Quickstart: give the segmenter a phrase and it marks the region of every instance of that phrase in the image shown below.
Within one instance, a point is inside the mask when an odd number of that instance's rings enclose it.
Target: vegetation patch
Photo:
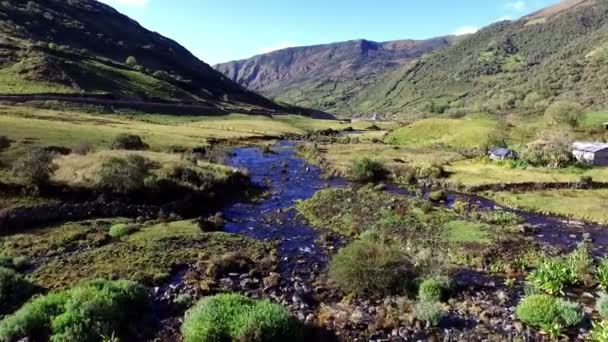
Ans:
[[[35,298],[13,314],[4,318],[0,323],[0,341],[11,341],[27,338],[38,340],[95,342],[110,338],[118,338],[128,340],[136,337],[138,332],[142,331],[141,324],[144,320],[148,306],[148,297],[145,288],[133,282],[96,280],[76,286],[70,289]]]
[[[268,300],[257,301],[238,294],[222,294],[203,299],[187,312],[182,328],[182,334],[185,342],[209,342],[229,340],[234,341],[298,341],[302,338],[301,329],[296,319],[292,317],[286,308]]]
[[[166,279],[176,266],[208,260],[215,256],[238,250],[254,261],[264,258],[272,248],[271,244],[248,239],[244,237],[223,233],[202,233],[195,222],[181,221],[170,223],[161,223],[142,227],[136,232],[117,240],[109,239],[108,233],[112,225],[128,223],[117,219],[116,221],[90,221],[66,224],[1,238],[3,251],[10,255],[25,255],[35,260],[36,269],[28,276],[34,283],[47,288],[64,288],[80,281],[100,278],[136,280],[147,283],[154,283]]]
[[[11,269],[5,268],[0,266],[0,317],[1,317],[12,312],[19,307],[33,295],[35,291],[35,287],[28,281]]]
[[[583,320],[583,315],[581,307],[574,303],[558,298],[543,294],[531,295],[523,299],[517,307],[516,312],[518,318],[533,327],[541,329],[553,337],[559,337],[564,328],[572,327],[577,325]]]

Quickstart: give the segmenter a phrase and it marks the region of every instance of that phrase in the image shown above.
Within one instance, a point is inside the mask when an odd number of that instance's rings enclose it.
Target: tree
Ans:
[[[138,63],[137,59],[133,56],[128,56],[125,62],[126,65],[133,67],[137,65]]]
[[[545,112],[545,117],[550,124],[556,125],[563,124],[567,125],[571,127],[577,127],[582,119],[584,113],[584,109],[580,104],[572,102],[564,101],[557,101],[550,105]]]
[[[36,187],[47,184],[52,174],[56,170],[56,166],[53,164],[54,154],[42,148],[37,148],[27,152],[14,163],[12,171],[14,175],[23,179]]]
[[[538,139],[528,144],[527,148],[524,152],[523,157],[529,164],[536,166],[541,166],[555,168],[563,167],[564,166],[572,161],[572,150],[573,138],[571,132],[565,129],[559,129],[540,133]]]

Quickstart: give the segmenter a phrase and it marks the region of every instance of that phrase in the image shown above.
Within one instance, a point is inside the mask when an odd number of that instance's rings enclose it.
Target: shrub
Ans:
[[[557,101],[552,104],[546,109],[545,113],[545,117],[549,123],[554,124],[562,124],[567,125],[573,127],[577,127],[580,123],[581,119],[583,118],[584,110],[580,104],[571,102],[563,101]]]
[[[238,341],[274,341],[299,340],[301,335],[298,323],[290,314],[288,310],[282,306],[268,300],[256,301],[238,294],[222,294],[200,300],[192,309],[187,312],[181,329],[184,342]]]
[[[22,178],[29,183],[38,186],[48,183],[52,173],[56,170],[56,166],[53,164],[54,154],[41,148],[37,148],[27,152],[14,163],[12,171],[14,175]]]
[[[30,267],[31,264],[29,258],[28,258],[24,256],[19,256],[12,259],[12,266],[15,270],[20,271],[26,270],[26,269]]]
[[[419,179],[439,179],[444,178],[448,175],[443,165],[433,163],[433,164],[423,166],[416,169],[416,177]]]
[[[564,287],[573,283],[572,273],[570,268],[564,260],[546,260],[535,270],[528,276],[528,280],[538,289],[553,295],[562,292]]]
[[[4,150],[10,147],[12,142],[11,142],[10,138],[9,140],[6,136],[0,136],[0,151]]]
[[[119,239],[128,235],[136,231],[136,227],[131,225],[123,224],[116,224],[112,226],[111,226],[108,233],[112,238]]]
[[[593,260],[589,251],[588,245],[586,243],[582,243],[575,251],[569,254],[566,260],[571,274],[571,284],[588,283],[592,273],[593,269]]]
[[[543,132],[539,135],[539,139],[536,140],[527,145],[526,149],[521,158],[532,165],[537,166],[556,168],[562,167],[570,163],[573,159],[571,148],[573,141],[572,135],[569,131],[559,130],[548,132]]]
[[[413,280],[413,268],[399,248],[382,242],[367,240],[357,240],[341,250],[333,258],[330,264],[329,276],[341,289],[361,295],[384,295],[402,292],[408,283]]]
[[[416,304],[414,308],[414,317],[421,321],[426,322],[427,326],[434,326],[438,325],[444,313],[442,304],[436,301],[423,300],[419,300]]]
[[[444,299],[448,291],[451,286],[451,282],[448,276],[436,276],[435,277],[427,278],[420,284],[418,294],[419,300],[426,301],[440,301]]]
[[[137,59],[133,56],[128,56],[125,61],[125,64],[132,67],[136,66],[138,63]]]
[[[102,164],[98,174],[97,187],[117,193],[127,194],[145,188],[146,179],[150,176],[151,163],[145,158],[138,155],[129,155],[126,159],[114,157],[110,159]]]
[[[386,178],[387,172],[382,163],[368,158],[361,158],[363,159],[358,159],[353,162],[350,173],[352,178],[357,181],[367,182],[370,181],[378,181]]]
[[[135,150],[145,150],[149,147],[143,140],[140,136],[129,134],[120,134],[116,136],[112,144],[112,149]]]
[[[593,329],[592,329],[590,337],[589,336],[589,341],[596,342],[604,342],[608,341],[608,320],[601,320],[603,321],[593,323]]]
[[[17,308],[31,297],[34,291],[34,286],[14,271],[8,268],[0,267],[0,316],[11,312]]]
[[[596,276],[598,281],[600,285],[604,290],[608,290],[608,259],[603,259],[599,264],[596,269]]]
[[[115,334],[122,337],[126,337],[137,328],[136,323],[140,323],[147,306],[147,294],[145,288],[135,283],[127,281],[110,281],[98,280],[79,285],[71,289],[35,298],[13,314],[4,318],[0,323],[0,341],[10,341],[28,337],[34,340],[97,342],[105,336],[111,336]]]
[[[596,302],[595,307],[597,311],[602,318],[607,319],[608,317],[608,295],[604,292],[602,292]]]
[[[429,193],[429,201],[438,203],[439,202],[446,201],[447,199],[447,193],[443,190],[436,190],[438,191],[433,191]]]
[[[524,298],[516,309],[516,314],[518,318],[530,326],[541,329],[546,332],[558,335],[562,327],[570,327],[578,325],[581,321],[583,317],[582,310],[578,304],[544,294],[535,294]]]

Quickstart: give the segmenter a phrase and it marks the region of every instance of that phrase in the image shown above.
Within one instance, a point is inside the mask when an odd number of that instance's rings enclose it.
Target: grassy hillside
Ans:
[[[93,0],[76,0],[67,2],[62,0],[15,1],[0,2],[0,94],[57,93],[107,93],[128,99],[144,99],[185,100],[220,106],[225,103],[239,103],[245,106],[255,106],[279,109],[274,103],[236,84],[217,72],[174,41],[146,29],[133,20],[121,14],[109,6]]]
[[[606,26],[608,22],[608,2],[599,0],[579,0],[565,2],[513,22],[505,21],[491,25],[449,47],[419,60],[415,65],[405,66],[398,72],[392,73],[362,92],[351,102],[359,111],[378,112],[410,117],[413,113],[454,113],[484,111],[496,113],[511,111],[530,112],[542,112],[553,100],[564,99],[578,102],[589,108],[600,108],[608,105],[608,97],[603,87],[608,80],[608,32]]]

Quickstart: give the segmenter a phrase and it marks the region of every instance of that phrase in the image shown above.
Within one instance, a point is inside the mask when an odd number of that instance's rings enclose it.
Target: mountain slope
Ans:
[[[440,113],[449,112],[455,114],[473,111],[485,111],[497,113],[505,111],[540,112],[551,102],[557,99],[577,101],[589,108],[599,108],[608,106],[608,12],[608,0],[567,0],[512,22],[499,22],[483,29],[448,48],[439,51],[378,80],[374,85],[357,94],[351,103],[359,112],[376,112],[404,117],[419,113]]]
[[[186,101],[218,106],[237,105],[280,108],[272,102],[234,83],[194,56],[182,46],[167,38],[147,30],[131,19],[108,6],[93,0],[39,0],[33,1],[8,0],[0,2],[0,94],[48,93],[110,93],[124,99],[145,100],[156,99]]]
[[[413,40],[405,40],[381,43],[364,40],[359,40],[323,45],[289,48],[253,57],[248,59],[215,65],[216,70],[220,71],[232,80],[262,94],[280,101],[308,107],[340,113],[349,110],[350,99],[371,84],[381,75],[398,69],[425,54],[452,44],[454,37],[442,37],[433,39],[417,41]]]

